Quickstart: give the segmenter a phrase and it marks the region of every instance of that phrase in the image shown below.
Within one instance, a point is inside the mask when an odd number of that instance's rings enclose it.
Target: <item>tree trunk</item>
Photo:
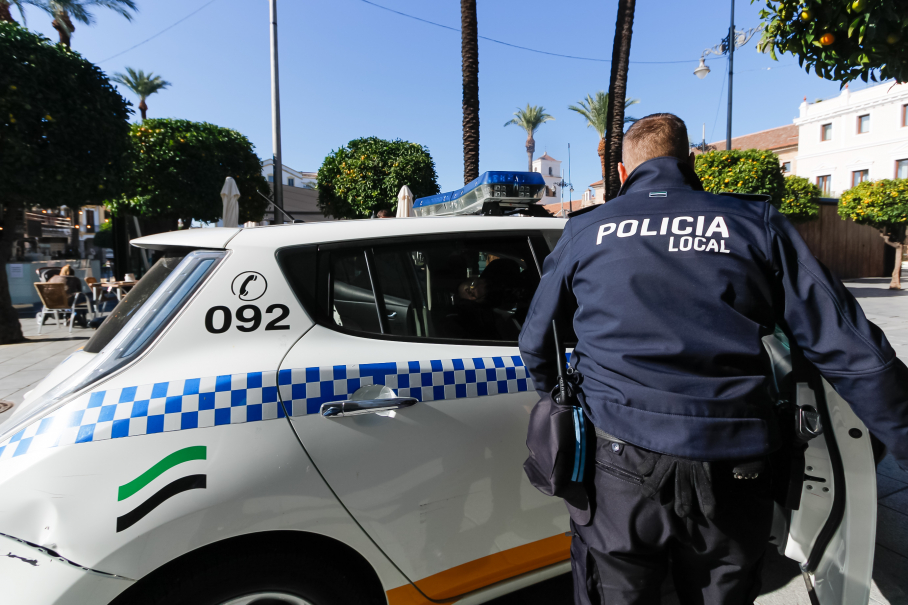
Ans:
[[[12,305],[8,278],[5,264],[12,258],[13,245],[17,237],[16,227],[21,210],[19,204],[7,198],[3,206],[3,229],[0,233],[0,345],[21,342],[27,340],[23,336],[17,310]]]
[[[603,178],[606,173],[606,141],[603,136],[600,140],[598,147],[598,154],[600,157],[600,161],[601,163]]]
[[[901,290],[900,280],[902,265],[903,248],[904,244],[901,243],[895,246],[895,264],[890,285],[890,289]]]
[[[533,168],[532,164],[535,151],[535,141],[533,137],[532,133],[530,133],[527,140],[525,145],[528,156],[528,172],[532,172]]]
[[[0,21],[3,21],[11,23],[17,23],[12,16],[10,9],[10,5],[0,1]]]
[[[616,164],[621,163],[624,126],[624,110],[629,59],[635,4],[635,0],[619,0],[615,34],[613,48],[607,107],[607,161],[603,168],[604,202],[616,197],[621,186]]]
[[[141,113],[141,117],[143,121],[146,119],[146,113],[148,108],[145,102],[144,98],[140,100],[140,104],[138,105],[138,109],[139,109]]]
[[[476,5],[476,0],[461,0],[462,36],[462,53],[463,123],[464,185],[479,177],[479,144],[480,140],[479,127],[478,62],[478,35]]]
[[[60,43],[69,48],[71,47],[71,36],[75,29],[75,28],[66,10],[63,10],[56,14],[52,24],[53,28],[59,33]]]

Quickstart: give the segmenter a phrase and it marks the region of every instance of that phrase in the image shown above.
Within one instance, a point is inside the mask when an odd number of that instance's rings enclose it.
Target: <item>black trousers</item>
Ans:
[[[588,526],[571,525],[574,533],[571,550],[575,605],[659,605],[664,581],[670,570],[681,604],[688,605],[751,605],[759,594],[763,557],[769,539],[773,510],[770,494],[771,477],[765,472],[758,479],[746,480],[733,479],[733,463],[712,463],[712,483],[716,501],[716,513],[712,521],[703,516],[696,505],[689,517],[679,518],[674,509],[675,484],[672,479],[654,498],[646,498],[641,494],[637,469],[648,453],[644,449],[597,439],[595,474],[589,485],[595,504],[592,521]]]

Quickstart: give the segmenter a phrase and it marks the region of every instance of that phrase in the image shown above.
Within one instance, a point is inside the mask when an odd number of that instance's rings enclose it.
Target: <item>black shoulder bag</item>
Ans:
[[[531,412],[526,443],[529,450],[529,456],[524,464],[524,470],[531,484],[545,495],[561,497],[565,500],[572,518],[578,524],[585,525],[589,523],[591,516],[590,500],[584,487],[584,479],[588,460],[594,454],[595,438],[592,425],[586,418],[576,396],[577,382],[574,375],[565,376],[565,354],[555,320],[552,324],[558,363],[558,384],[554,390],[540,399]]]

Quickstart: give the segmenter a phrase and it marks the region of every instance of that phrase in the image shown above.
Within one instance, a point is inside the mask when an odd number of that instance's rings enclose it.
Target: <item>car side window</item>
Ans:
[[[420,237],[378,243],[358,242],[312,247],[290,248],[278,252],[278,260],[297,296],[318,323],[340,331],[396,339],[415,340],[516,342],[540,278],[538,267],[549,250],[541,234],[516,234],[512,232]]]

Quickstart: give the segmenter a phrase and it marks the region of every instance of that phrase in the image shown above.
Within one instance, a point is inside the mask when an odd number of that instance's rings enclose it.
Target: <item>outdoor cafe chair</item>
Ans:
[[[34,283],[35,287],[41,300],[43,308],[37,317],[39,327],[38,334],[40,334],[46,317],[52,313],[56,324],[60,326],[60,316],[62,312],[65,323],[68,313],[69,328],[71,334],[76,313],[81,310],[91,313],[93,319],[97,316],[91,300],[83,293],[78,293],[74,295],[72,303],[69,303],[69,297],[66,291],[66,284],[60,283]]]

